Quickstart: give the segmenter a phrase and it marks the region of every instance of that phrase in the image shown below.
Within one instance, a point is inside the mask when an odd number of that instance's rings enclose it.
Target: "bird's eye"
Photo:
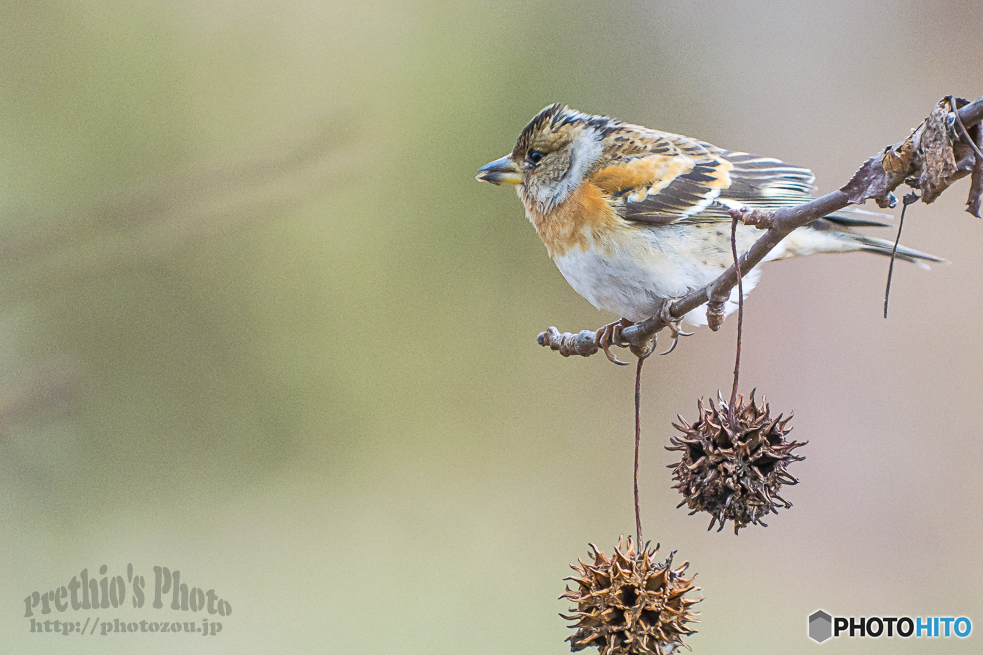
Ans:
[[[545,153],[541,151],[535,150],[530,150],[527,156],[527,158],[532,164],[537,165],[545,157]]]

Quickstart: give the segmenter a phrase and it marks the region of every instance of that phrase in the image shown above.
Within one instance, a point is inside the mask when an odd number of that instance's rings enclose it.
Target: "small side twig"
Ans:
[[[967,202],[967,212],[976,217],[981,218],[981,203],[983,203],[983,124],[977,123],[967,130],[958,110],[953,112],[955,124],[960,128],[961,137],[972,150],[974,154],[974,160],[971,170],[971,187]],[[949,105],[955,107],[956,100],[949,95]]]
[[[920,197],[913,191],[903,197],[902,209],[899,221],[899,225],[897,235],[892,250],[885,292],[884,309],[884,318],[887,319],[888,315],[888,306],[894,267],[897,252],[903,227],[903,223],[906,210],[909,205],[914,203]]]
[[[954,120],[961,130],[961,136],[974,152],[977,158],[983,159],[983,153],[970,134],[963,122],[958,111],[953,111]],[[948,99],[950,105],[954,110],[956,107],[956,102],[951,94]]]
[[[731,229],[731,247],[738,278],[738,306],[737,341],[732,390],[728,407],[728,417],[732,427],[737,425],[735,410],[737,403],[742,344],[743,313],[744,309],[743,288],[742,276],[736,242],[736,231],[738,220],[737,215],[733,215]]]
[[[634,504],[636,528],[636,533],[638,548],[641,548],[644,543],[642,537],[642,528],[640,516],[640,508],[638,479],[639,463],[640,441],[640,388],[642,367],[646,357],[639,356],[637,361],[634,398],[635,414],[634,470],[633,474],[634,492]]]

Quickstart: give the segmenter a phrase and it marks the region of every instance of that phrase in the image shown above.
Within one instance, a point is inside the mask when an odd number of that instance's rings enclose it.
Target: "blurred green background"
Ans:
[[[0,31],[0,649],[5,653],[565,653],[563,578],[591,541],[606,549],[631,532],[632,372],[596,358],[565,360],[536,346],[535,335],[549,325],[575,331],[611,321],[577,296],[554,269],[512,192],[473,181],[475,168],[508,152],[526,120],[552,101],[810,166],[823,193],[843,184],[865,158],[908,133],[944,94],[983,95],[982,4],[964,2],[429,2],[178,2],[3,2]],[[688,640],[696,653],[809,653],[820,647],[805,638],[806,616],[819,607],[837,615],[966,615],[983,630],[983,481],[978,464],[983,310],[978,301],[983,224],[964,213],[965,180],[934,204],[910,209],[903,242],[952,260],[928,274],[908,265],[896,268],[890,320],[880,318],[887,260],[859,254],[771,264],[747,306],[743,381],[788,413],[808,459],[790,468],[803,482],[785,495],[796,507],[741,535],[706,533],[707,519],[676,510],[665,449],[676,413],[693,418],[697,399],[730,385],[735,321],[716,334],[704,330],[646,368],[643,384],[642,515],[647,537],[691,563],[705,594],[700,632]],[[84,568],[124,575],[128,563],[147,577],[155,565],[180,570],[184,582],[214,590],[234,607],[217,637],[151,634],[82,637],[31,634],[23,598],[66,584]],[[822,646],[828,653],[979,653],[977,633],[964,640],[837,640]],[[100,619],[161,620],[150,606],[99,611]],[[46,618],[95,619],[96,612],[70,612]]]

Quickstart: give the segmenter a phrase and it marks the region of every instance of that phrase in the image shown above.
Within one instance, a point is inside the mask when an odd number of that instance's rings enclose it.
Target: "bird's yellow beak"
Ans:
[[[513,162],[509,155],[500,158],[487,164],[478,169],[476,179],[480,181],[486,181],[496,185],[506,184],[517,185],[521,185],[523,182],[522,176],[517,165]]]

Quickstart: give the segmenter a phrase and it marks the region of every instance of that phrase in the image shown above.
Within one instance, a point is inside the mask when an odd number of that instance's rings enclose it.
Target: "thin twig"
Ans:
[[[903,197],[902,208],[896,240],[893,246],[886,285],[884,307],[884,318],[887,319],[889,298],[893,275],[893,271],[898,247],[903,227],[904,218],[907,207],[918,199],[917,193],[911,192]]]
[[[640,437],[640,395],[641,373],[645,357],[638,357],[636,370],[635,391],[634,399],[635,405],[635,437],[634,460],[634,472],[633,476],[634,486],[634,503],[637,541],[637,548],[641,548],[642,540],[642,528],[640,516],[640,507],[638,481]]]
[[[738,278],[738,308],[737,341],[732,391],[728,411],[728,415],[731,426],[736,426],[736,418],[735,409],[737,401],[742,344],[743,312],[744,307],[742,273],[736,245],[736,232],[738,217],[735,213],[732,217],[731,236],[731,247]]]

